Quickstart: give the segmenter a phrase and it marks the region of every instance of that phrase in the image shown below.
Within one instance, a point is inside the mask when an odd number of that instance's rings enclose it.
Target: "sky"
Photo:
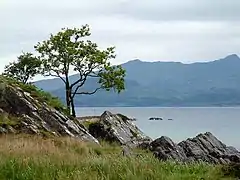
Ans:
[[[117,57],[112,63],[118,64],[135,59],[140,59],[146,61],[176,61],[185,63],[209,61],[222,58],[230,54],[240,54],[240,0],[86,0],[0,0],[0,71],[1,73],[5,65],[14,60],[23,52],[33,52],[33,47],[37,42],[45,40],[49,37],[50,33],[55,33],[64,27],[80,27],[85,24],[89,24],[92,33],[91,40],[95,41],[100,47],[104,48],[115,45]]]

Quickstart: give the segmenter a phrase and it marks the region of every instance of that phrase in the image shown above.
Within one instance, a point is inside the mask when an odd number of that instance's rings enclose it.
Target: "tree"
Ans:
[[[16,61],[9,63],[9,65],[6,65],[4,71],[3,75],[13,78],[24,83],[27,83],[29,79],[31,79],[36,75],[40,73],[41,62],[38,58],[34,57],[32,53],[24,53],[18,57]]]
[[[90,95],[96,93],[99,89],[104,89],[108,91],[112,89],[118,93],[124,90],[124,84],[125,70],[123,70],[121,66],[112,66],[109,61],[110,60],[115,58],[114,47],[110,47],[105,50],[100,50],[96,44],[89,40],[85,39],[91,35],[89,25],[85,25],[80,28],[68,29],[70,28],[64,28],[59,32],[55,35],[51,34],[49,39],[40,43],[35,46],[36,51],[40,54],[39,58],[43,63],[43,75],[48,76],[52,76],[57,77],[61,79],[65,85],[65,92],[66,102],[68,110],[72,109],[72,116],[76,116],[74,105],[74,99],[76,95],[83,95],[81,94]],[[90,78],[97,78],[98,84],[97,88],[86,92],[82,88]],[[76,73],[80,76],[75,82],[70,82],[69,76],[72,71]]]

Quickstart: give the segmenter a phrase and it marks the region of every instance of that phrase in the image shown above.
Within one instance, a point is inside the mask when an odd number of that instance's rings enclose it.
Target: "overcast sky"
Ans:
[[[212,60],[221,58],[233,53],[240,54],[240,0],[1,0],[0,5],[0,73],[3,69],[4,65],[13,60],[23,51],[33,51],[33,46],[39,41],[45,40],[50,34],[58,31],[63,27],[80,27],[84,24],[90,24],[92,35],[91,39],[98,43],[101,47],[116,46],[117,53],[117,57],[114,63],[116,64],[139,58],[148,61],[179,61],[188,63],[191,62]]]

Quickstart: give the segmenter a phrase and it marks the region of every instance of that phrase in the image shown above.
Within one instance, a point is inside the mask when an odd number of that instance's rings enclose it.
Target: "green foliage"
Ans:
[[[84,24],[80,29],[74,28],[75,29],[64,28],[59,32],[55,35],[51,34],[50,38],[47,40],[37,44],[35,47],[36,51],[40,54],[39,58],[43,63],[43,69],[42,74],[46,76],[53,76],[58,77],[65,83],[66,99],[68,108],[70,109],[70,102],[72,105],[73,110],[74,108],[74,104],[73,100],[76,94],[85,94],[90,95],[96,93],[100,89],[105,89],[108,91],[112,89],[119,93],[124,89],[124,84],[125,70],[120,66],[112,66],[109,61],[115,57],[114,51],[114,47],[110,47],[105,50],[101,50],[96,43],[83,39],[91,35],[89,26]],[[94,89],[87,91],[81,89],[89,78],[97,78],[99,85],[96,89]],[[73,82],[69,82],[69,77],[70,69],[79,74],[79,78]]]
[[[35,57],[30,53],[23,53],[23,54],[19,56],[16,62],[11,62],[9,65],[5,66],[5,69],[3,74],[7,76],[15,79],[26,84],[29,79],[33,78],[36,74],[40,73],[41,63],[41,61]]]
[[[85,25],[80,28],[62,28],[62,30],[55,35],[51,34],[49,39],[40,43],[40,41],[34,48],[40,55],[36,57],[31,53],[25,53],[18,57],[18,61],[11,63],[5,67],[4,75],[8,77],[14,78],[22,83],[26,84],[29,79],[40,73],[45,76],[52,76],[60,78],[65,83],[65,94],[68,114],[70,111],[70,105],[72,109],[72,115],[75,116],[75,108],[74,99],[76,95],[82,94],[89,95],[96,93],[99,89],[104,89],[108,91],[113,90],[118,93],[125,89],[124,76],[125,78],[125,70],[120,66],[113,66],[109,61],[115,58],[115,47],[110,47],[105,50],[101,50],[96,43],[85,39],[91,35],[89,25]],[[82,88],[90,78],[96,78],[99,85],[90,90],[86,91]],[[72,70],[78,74],[79,78],[73,82],[70,82],[69,75]],[[38,92],[45,96],[49,96],[42,92]],[[53,102],[56,104],[57,100]]]
[[[125,75],[125,71],[122,67],[118,65],[119,66],[113,66],[107,65],[109,66],[105,66],[106,71],[99,71],[99,73],[98,75],[100,79],[99,78],[99,83],[101,83],[101,87],[107,90],[108,92],[112,88],[119,93],[123,90],[125,89],[124,79]]]

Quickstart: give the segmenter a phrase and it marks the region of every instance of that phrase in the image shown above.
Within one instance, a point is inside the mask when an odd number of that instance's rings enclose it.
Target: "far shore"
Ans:
[[[85,108],[94,109],[94,108],[98,109],[107,108],[105,109],[112,108],[184,108],[182,109],[187,108],[240,108],[240,106],[76,106],[76,108]]]

